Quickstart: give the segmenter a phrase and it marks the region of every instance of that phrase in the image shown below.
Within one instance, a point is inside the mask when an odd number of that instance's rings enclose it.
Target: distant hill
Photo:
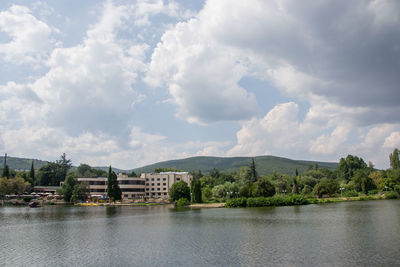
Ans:
[[[161,162],[134,169],[135,173],[148,172],[153,172],[155,168],[168,168],[177,169],[185,171],[201,170],[204,173],[209,173],[213,168],[217,168],[219,171],[228,173],[236,171],[240,169],[240,167],[249,166],[252,157],[210,157],[200,156],[198,157],[192,157],[184,159]],[[270,174],[276,171],[283,174],[294,174],[296,167],[300,173],[304,172],[308,169],[309,165],[313,165],[318,164],[319,168],[335,169],[337,167],[337,163],[327,162],[308,161],[298,160],[293,160],[285,158],[272,156],[260,156],[255,157],[255,161],[258,173],[262,175]]]
[[[133,169],[138,174],[144,172],[153,172],[155,168],[165,168],[178,169],[184,171],[196,171],[200,170],[207,175],[213,168],[217,168],[221,172],[230,173],[238,170],[244,166],[249,166],[252,157],[212,157],[200,156],[198,157],[192,157],[184,159],[165,161]],[[281,157],[269,156],[259,156],[255,158],[257,170],[260,175],[272,174],[275,170],[280,173],[292,175],[297,167],[299,174],[307,170],[309,165],[313,165],[318,164],[319,168],[335,169],[338,163],[313,161],[293,160]],[[7,157],[7,163],[10,168],[18,170],[29,170],[30,168],[32,159],[12,157]],[[49,162],[36,159],[33,159],[35,169],[37,169]],[[116,168],[112,168],[115,172],[130,172],[133,170],[125,170]],[[3,167],[4,163],[4,157],[0,157],[0,171]],[[94,168],[108,171],[108,167],[99,166]],[[72,167],[71,171],[76,170],[76,167]]]
[[[37,169],[48,163],[47,161],[44,161],[36,159],[21,158],[15,157],[11,157],[7,156],[7,164],[11,169],[20,170],[30,170],[33,159],[34,164],[34,168]],[[0,156],[0,169],[3,169],[4,163],[4,156]]]

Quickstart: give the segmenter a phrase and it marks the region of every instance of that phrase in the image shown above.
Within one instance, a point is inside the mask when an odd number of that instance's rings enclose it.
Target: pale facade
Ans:
[[[161,172],[159,173],[142,173],[141,178],[145,179],[145,190],[146,194],[145,194],[147,198],[162,198],[167,199],[169,196],[169,190],[173,183],[181,181],[185,181],[190,187],[190,185],[194,177],[187,172]]]
[[[190,185],[193,178],[188,172],[162,172],[160,173],[142,173],[140,177],[129,177],[123,173],[118,174],[117,180],[121,189],[123,199],[132,199],[157,198],[168,199],[169,195],[168,194],[169,190],[173,183],[183,180]],[[85,182],[89,185],[90,195],[93,197],[106,197],[107,193],[107,177],[99,177],[97,178],[78,178],[78,181]]]

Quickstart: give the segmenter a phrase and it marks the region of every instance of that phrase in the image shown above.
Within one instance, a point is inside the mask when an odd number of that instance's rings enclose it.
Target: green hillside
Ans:
[[[244,166],[248,166],[251,160],[251,157],[209,157],[202,156],[176,160],[172,160],[148,165],[140,168],[132,169],[138,174],[142,172],[153,172],[155,168],[165,168],[178,169],[184,171],[189,171],[200,170],[205,174],[210,172],[213,168],[217,168],[222,172],[230,173],[238,170]],[[259,156],[255,158],[257,170],[260,175],[264,175],[272,173],[275,171],[285,174],[294,174],[296,167],[300,173],[306,171],[309,165],[313,165],[317,164],[321,168],[335,169],[338,163],[323,162],[309,161],[293,160],[285,158],[272,156]],[[7,164],[11,169],[24,170],[29,170],[31,165],[32,159],[12,157],[7,157]],[[33,159],[35,168],[35,170],[48,163],[46,161]],[[112,168],[115,172],[129,172],[133,170],[123,170],[116,168]],[[4,164],[4,157],[0,157],[0,171]],[[109,167],[93,167],[107,171]],[[71,171],[75,170],[75,166]]]
[[[7,164],[11,169],[22,170],[30,170],[32,162],[33,159],[34,163],[34,168],[37,169],[41,167],[42,166],[47,164],[47,161],[44,161],[36,159],[21,158],[15,157],[11,157],[7,156]],[[3,169],[4,163],[4,156],[0,156],[0,169]]]
[[[168,168],[177,169],[185,171],[201,170],[204,173],[208,173],[214,168],[216,168],[223,172],[227,172],[227,173],[239,170],[243,166],[248,166],[251,160],[251,157],[233,157],[229,158],[219,157],[208,157],[200,156],[177,160],[173,160],[157,163],[134,169],[135,173],[148,172],[152,172],[156,168]],[[313,165],[318,164],[319,168],[335,169],[338,163],[309,161],[293,160],[290,159],[272,156],[259,156],[255,157],[255,161],[258,173],[261,175],[271,174],[275,171],[285,174],[294,174],[296,167],[300,173],[306,171],[309,165]]]

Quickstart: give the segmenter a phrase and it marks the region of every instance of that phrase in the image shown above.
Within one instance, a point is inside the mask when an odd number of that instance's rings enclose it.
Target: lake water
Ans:
[[[178,211],[165,206],[141,207],[58,207],[52,206],[34,209],[30,208],[0,207],[0,265],[9,266],[213,266],[400,266],[400,200],[383,200],[379,201],[350,202],[294,207],[251,208],[186,210]]]

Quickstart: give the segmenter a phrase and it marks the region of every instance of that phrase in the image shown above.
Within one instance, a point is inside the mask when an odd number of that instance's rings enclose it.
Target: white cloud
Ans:
[[[383,147],[393,149],[396,148],[400,148],[400,132],[393,132],[385,139]]]
[[[7,43],[0,43],[0,53],[4,58],[7,61],[17,64],[29,63],[34,64],[43,63],[48,57],[53,48],[60,44],[52,37],[53,33],[57,32],[57,29],[51,27],[44,22],[39,20],[33,16],[29,8],[17,5],[12,5],[8,10],[0,12],[0,31],[4,32],[12,39]]]

